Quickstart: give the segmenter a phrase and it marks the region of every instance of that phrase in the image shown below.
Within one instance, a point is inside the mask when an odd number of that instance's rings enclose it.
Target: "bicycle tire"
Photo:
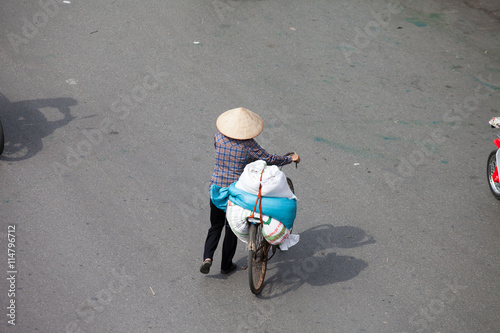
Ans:
[[[3,152],[4,148],[4,136],[3,129],[1,121],[0,122],[0,156]]]
[[[267,257],[270,246],[265,240],[262,233],[262,224],[256,224],[250,223],[249,239],[248,262],[249,282],[250,288],[253,294],[258,295],[262,292],[267,266]]]
[[[286,177],[287,183],[289,187],[293,194],[295,194],[294,188],[292,180],[288,177]]]
[[[496,150],[491,152],[488,158],[487,169],[487,174],[489,186],[491,191],[493,195],[496,199],[500,200],[500,184],[493,181],[492,176],[497,166],[496,155],[497,151]]]

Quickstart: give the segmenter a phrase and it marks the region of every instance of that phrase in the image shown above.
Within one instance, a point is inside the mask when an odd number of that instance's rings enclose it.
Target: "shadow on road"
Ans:
[[[50,135],[58,128],[66,125],[75,118],[70,114],[70,107],[77,105],[77,100],[70,98],[38,99],[15,102],[10,102],[4,95],[0,93],[0,119],[3,125],[5,140],[5,145],[3,153],[0,160],[11,161],[21,161],[32,157],[42,150],[43,146],[42,139]],[[56,120],[49,121],[40,109],[49,108],[55,109],[50,111]]]
[[[365,261],[349,256],[339,255],[335,252],[335,248],[352,248],[376,243],[373,237],[367,234],[360,228],[348,226],[335,227],[326,224],[312,228],[300,233],[300,242],[289,250],[277,253],[271,260],[271,267],[268,271],[264,289],[260,297],[265,298],[272,298],[296,290],[304,284],[319,286],[326,285],[349,280],[355,277],[369,265]]]

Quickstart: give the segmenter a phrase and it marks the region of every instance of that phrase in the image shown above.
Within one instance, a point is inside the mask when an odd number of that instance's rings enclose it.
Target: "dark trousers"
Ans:
[[[221,269],[224,270],[229,270],[232,265],[232,260],[235,254],[237,243],[237,238],[231,229],[226,219],[225,212],[215,206],[210,199],[210,218],[211,226],[208,231],[204,249],[204,255],[203,260],[208,259],[206,258],[212,259],[219,242],[222,232],[223,227],[225,226],[225,234],[223,243]]]

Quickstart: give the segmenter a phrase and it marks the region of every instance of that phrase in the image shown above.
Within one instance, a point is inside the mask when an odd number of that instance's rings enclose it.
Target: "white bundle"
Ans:
[[[265,239],[272,245],[279,245],[281,250],[285,251],[299,241],[300,237],[296,234],[291,234],[291,230],[287,229],[281,222],[267,216],[263,215],[263,227],[262,232]],[[232,230],[239,239],[245,243],[248,243],[249,233],[249,222],[247,222],[247,217],[251,215],[252,212],[234,204],[229,199],[226,214],[227,220]],[[259,214],[255,213],[256,220],[259,218]]]
[[[226,211],[226,218],[231,228],[234,233],[239,239],[245,243],[248,243],[249,233],[249,224],[247,221],[247,217],[251,215],[252,212],[232,203],[229,199]]]
[[[259,185],[262,184],[262,196],[273,197],[278,197],[292,199],[298,199],[289,188],[285,174],[276,166],[267,166],[265,161],[261,160],[257,160],[257,161],[247,164],[235,187],[246,192],[254,195],[258,195],[259,189]],[[260,180],[262,173],[262,181]]]
[[[273,245],[278,245],[284,242],[290,235],[290,231],[279,221],[269,217],[263,221],[263,227],[262,229],[263,235],[267,242]]]

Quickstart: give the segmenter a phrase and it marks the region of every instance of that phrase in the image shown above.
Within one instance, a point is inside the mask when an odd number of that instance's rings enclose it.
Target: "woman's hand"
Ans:
[[[296,163],[296,164],[300,162],[300,158],[298,154],[293,154],[292,157],[292,161]]]

